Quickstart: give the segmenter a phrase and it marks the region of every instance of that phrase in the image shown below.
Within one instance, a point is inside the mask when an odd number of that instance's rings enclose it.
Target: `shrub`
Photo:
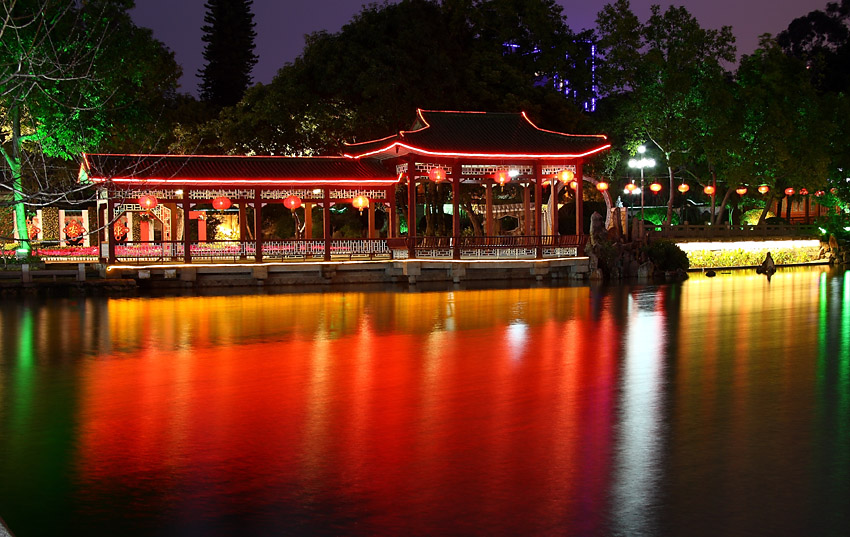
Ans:
[[[768,250],[751,250],[737,249],[735,250],[700,250],[692,251],[687,254],[692,268],[708,268],[757,266],[762,263]],[[802,248],[786,248],[769,250],[775,263],[779,265],[804,263],[817,260],[820,249],[819,247],[806,247]]]
[[[643,247],[643,250],[656,267],[660,270],[665,271],[687,270],[690,266],[690,262],[687,255],[676,243],[666,240],[658,240],[650,243]]]

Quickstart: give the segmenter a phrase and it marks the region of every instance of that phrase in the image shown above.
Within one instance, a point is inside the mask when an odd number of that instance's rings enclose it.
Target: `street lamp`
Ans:
[[[649,167],[655,167],[655,160],[650,158],[641,157],[640,159],[630,159],[627,165],[631,168],[636,168],[640,170],[641,184],[640,182],[641,198],[641,221],[644,221],[644,168]],[[646,146],[640,145],[637,150],[640,155],[643,155],[646,151]]]

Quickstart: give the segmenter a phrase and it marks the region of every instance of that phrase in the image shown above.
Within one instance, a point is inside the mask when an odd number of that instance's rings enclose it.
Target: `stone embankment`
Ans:
[[[830,265],[850,265],[850,242],[843,239],[838,239],[833,235],[831,235],[828,244],[823,246],[824,254],[828,258]]]
[[[93,272],[94,268],[64,271],[48,270],[19,271],[17,279],[11,278],[14,274],[8,271],[0,275],[0,295],[7,296],[35,294],[43,295],[90,294],[125,295],[141,291],[178,290],[223,287],[276,287],[303,288],[332,285],[381,284],[453,283],[470,282],[585,279],[589,269],[589,261],[587,257],[534,260],[425,260],[295,263],[170,265],[142,266],[124,265],[99,268],[99,273]]]

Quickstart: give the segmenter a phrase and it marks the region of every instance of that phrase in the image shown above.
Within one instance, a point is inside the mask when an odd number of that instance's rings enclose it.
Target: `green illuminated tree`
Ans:
[[[600,56],[600,83],[604,95],[610,97],[622,95],[618,100],[617,115],[628,145],[636,145],[648,139],[663,153],[669,177],[669,194],[665,224],[669,225],[672,219],[673,195],[676,187],[674,171],[685,163],[696,150],[695,142],[699,137],[699,129],[709,124],[708,120],[700,122],[699,117],[714,112],[708,109],[706,99],[711,87],[721,83],[728,76],[722,63],[735,61],[734,37],[728,25],[718,30],[703,29],[695,18],[683,7],[669,7],[664,13],[658,5],[652,6],[650,19],[644,24],[632,13],[628,0],[618,0],[614,3],[606,5],[597,17]]]
[[[98,148],[150,150],[164,130],[155,127],[166,103],[173,95],[180,72],[170,52],[152,38],[150,30],[135,28],[126,12],[133,6],[132,0],[91,0],[80,4],[59,0],[13,0],[3,3],[0,12],[0,149],[5,164],[0,189],[11,194],[17,227],[25,249],[29,249],[26,233],[26,209],[55,203],[91,199],[92,193],[87,185],[78,183],[72,171],[80,167],[67,164],[82,152]]]
[[[740,157],[740,168],[743,174],[755,177],[771,187],[760,221],[763,221],[771,201],[782,198],[786,187],[793,187],[798,190],[803,186],[813,192],[823,187],[830,165],[830,138],[836,126],[824,112],[821,101],[810,81],[805,64],[784,54],[774,39],[767,35],[762,37],[759,48],[752,54],[743,58],[737,73],[741,101],[745,104],[743,111],[743,125],[740,135],[743,147]]]
[[[253,0],[207,0],[205,7],[207,11],[204,20],[202,40],[206,43],[203,56],[207,63],[198,73],[201,77],[200,92],[201,99],[217,107],[233,106],[240,101],[251,83],[251,72],[257,61],[254,41],[256,36],[252,10]]]

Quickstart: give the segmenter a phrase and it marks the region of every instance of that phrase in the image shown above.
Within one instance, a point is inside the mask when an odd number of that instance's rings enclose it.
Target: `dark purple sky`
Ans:
[[[269,83],[281,66],[299,56],[303,47],[305,34],[324,29],[330,32],[336,32],[357,13],[365,2],[361,0],[253,0],[257,34],[256,49],[259,59],[253,73],[255,82]],[[751,53],[756,48],[758,36],[764,33],[778,34],[795,18],[817,9],[823,9],[829,0],[682,0],[673,4],[684,5],[707,28],[718,28],[724,25],[731,25],[736,36],[739,55]],[[132,12],[135,22],[141,26],[152,28],[155,36],[175,52],[177,61],[183,66],[182,91],[196,94],[198,81],[196,74],[203,63],[201,33],[205,0],[136,0],[137,7]],[[568,25],[574,30],[594,27],[596,14],[607,2],[600,0],[556,0],[563,6]],[[632,9],[643,21],[648,17],[650,4],[656,3],[665,8],[672,3],[647,0],[631,0]]]

